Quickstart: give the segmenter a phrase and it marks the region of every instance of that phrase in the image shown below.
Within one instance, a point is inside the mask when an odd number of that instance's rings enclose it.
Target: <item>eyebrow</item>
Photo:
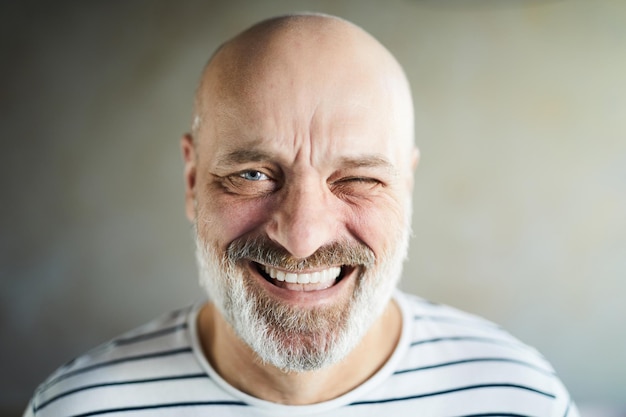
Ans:
[[[396,170],[392,163],[385,158],[381,156],[375,155],[363,155],[365,156],[353,157],[344,157],[340,159],[340,164],[342,167],[353,168],[383,168],[392,172],[395,172]]]
[[[394,175],[397,175],[397,170],[391,162],[387,158],[377,155],[363,155],[354,157],[343,157],[339,159],[339,166],[342,168],[381,168],[389,172]],[[258,149],[238,149],[228,153],[221,158],[221,162],[225,164],[232,165],[241,164],[249,162],[256,162],[272,160],[274,159],[271,154]]]
[[[252,162],[267,161],[273,158],[267,153],[262,151],[251,149],[238,149],[230,152],[224,156],[221,160],[221,162],[231,165],[235,164],[239,164],[248,162]]]

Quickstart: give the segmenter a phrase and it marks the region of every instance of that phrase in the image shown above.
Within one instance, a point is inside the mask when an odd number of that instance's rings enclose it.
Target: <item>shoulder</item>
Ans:
[[[188,333],[188,318],[193,308],[189,307],[171,313],[116,338],[63,365],[38,387],[29,407],[29,415],[41,416],[54,415],[82,415],[98,408],[109,408],[116,405],[120,408],[131,404],[145,393],[149,396],[158,396],[170,381],[183,381],[207,377],[197,365]],[[143,398],[143,403],[149,403],[152,398]]]
[[[546,370],[553,371],[549,364],[536,349],[522,342],[498,325],[482,317],[442,304],[434,303],[416,296],[403,294],[408,310],[408,324],[411,328],[413,336],[412,341],[412,346],[432,344],[448,344],[452,347],[456,345],[467,348],[467,344],[476,344],[482,347],[481,351],[491,346],[500,351],[506,348],[516,356],[526,356],[535,360],[538,365],[544,366]]]
[[[485,319],[442,304],[433,303],[412,295],[401,294],[401,300],[406,311],[405,316],[410,333],[407,353],[393,376],[400,383],[414,386],[412,395],[445,399],[451,408],[464,403],[463,399],[471,398],[473,403],[481,404],[480,413],[493,413],[504,412],[498,408],[503,398],[508,398],[507,411],[527,415],[564,415],[566,410],[573,409],[569,395],[550,364],[536,349],[524,343],[497,325]],[[451,409],[451,413],[468,411]]]

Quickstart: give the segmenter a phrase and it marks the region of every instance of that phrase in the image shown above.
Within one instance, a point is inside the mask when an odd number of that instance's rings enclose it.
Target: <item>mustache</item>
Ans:
[[[306,258],[295,258],[282,246],[271,240],[266,236],[260,236],[239,238],[229,244],[226,253],[226,258],[234,264],[242,260],[251,260],[257,263],[295,272],[311,269],[345,265],[371,267],[375,262],[375,256],[372,250],[360,242],[344,241],[333,242],[323,246],[310,256]]]

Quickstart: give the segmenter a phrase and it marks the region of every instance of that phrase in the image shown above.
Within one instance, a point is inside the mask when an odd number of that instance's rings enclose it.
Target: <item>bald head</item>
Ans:
[[[324,123],[331,114],[338,111],[357,112],[363,110],[384,119],[391,130],[387,132],[392,141],[412,148],[413,136],[413,111],[409,87],[402,69],[395,59],[377,40],[357,26],[336,17],[316,14],[304,14],[278,17],[258,23],[221,46],[206,66],[196,95],[193,132],[199,142],[204,137],[228,133],[214,130],[216,119],[229,119],[236,124],[247,123],[238,110],[244,105],[247,116],[253,116],[256,124],[260,120],[270,124],[283,121],[266,113],[282,105],[290,109],[295,117],[310,118],[312,123]]]

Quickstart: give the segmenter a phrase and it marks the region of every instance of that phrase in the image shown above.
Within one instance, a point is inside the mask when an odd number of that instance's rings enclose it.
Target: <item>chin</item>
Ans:
[[[196,255],[199,268],[200,283],[217,309],[238,335],[257,355],[261,363],[271,365],[285,372],[304,372],[322,369],[341,361],[356,347],[389,303],[400,276],[406,245],[401,245],[392,256],[385,256],[369,265],[349,266],[341,265],[332,285],[317,291],[295,291],[275,282],[262,262],[246,259],[233,259],[221,254],[197,237]]]

